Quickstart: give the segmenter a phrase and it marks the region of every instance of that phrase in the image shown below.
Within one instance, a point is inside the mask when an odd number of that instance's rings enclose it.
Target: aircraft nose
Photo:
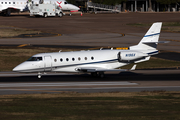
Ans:
[[[72,5],[71,4],[72,10],[80,10],[80,8],[74,5]]]
[[[16,66],[12,71],[14,72],[18,72],[22,70],[22,66],[20,65]]]
[[[21,72],[27,68],[27,64],[24,62],[15,67],[12,71],[15,72]]]

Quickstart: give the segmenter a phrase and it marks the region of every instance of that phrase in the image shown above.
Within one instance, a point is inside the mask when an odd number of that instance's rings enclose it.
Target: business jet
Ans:
[[[35,0],[31,1],[31,0],[30,1],[24,0],[0,0],[0,13],[3,15],[9,16],[11,13],[12,12],[22,12],[29,11],[28,7],[28,3],[31,2],[34,4],[43,4],[41,3],[46,4],[54,3],[58,6],[64,11],[70,11],[70,13],[73,12],[77,12],[80,8],[74,5],[68,3],[67,1],[63,0]]]
[[[158,23],[154,23],[139,43],[138,45],[130,46],[128,50],[109,49],[103,50],[91,50],[83,51],[67,52],[47,53],[43,53],[34,55],[31,57],[26,61],[22,63],[13,69],[13,71],[18,72],[37,72],[38,74],[38,78],[41,78],[41,72],[81,72],[90,73],[92,74],[90,75],[103,77],[104,76],[104,72],[111,71],[127,71],[123,69],[117,69],[123,66],[127,65],[131,63],[135,63],[135,64],[131,70],[134,70],[136,66],[136,63],[144,62],[149,60],[152,54],[153,55],[158,54],[157,46],[160,34],[162,23],[160,22],[156,22]]]

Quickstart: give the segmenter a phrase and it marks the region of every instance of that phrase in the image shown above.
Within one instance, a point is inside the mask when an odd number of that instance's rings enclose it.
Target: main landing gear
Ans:
[[[96,77],[98,77],[103,78],[104,76],[104,72],[93,72],[92,71],[91,76]]]

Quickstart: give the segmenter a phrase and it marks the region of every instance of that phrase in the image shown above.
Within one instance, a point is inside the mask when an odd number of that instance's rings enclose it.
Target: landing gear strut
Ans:
[[[97,77],[103,78],[104,76],[104,72],[93,72],[92,71],[91,76],[95,77],[99,76]]]
[[[41,73],[39,71],[38,76],[39,80],[41,77]]]

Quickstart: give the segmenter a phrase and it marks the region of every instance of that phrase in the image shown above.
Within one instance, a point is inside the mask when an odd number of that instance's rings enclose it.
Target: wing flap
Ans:
[[[121,72],[124,71],[128,71],[128,69],[109,69],[98,67],[79,67],[81,68],[76,68],[77,71],[86,72],[113,72],[117,71]],[[130,70],[135,70],[136,66],[135,64]]]

